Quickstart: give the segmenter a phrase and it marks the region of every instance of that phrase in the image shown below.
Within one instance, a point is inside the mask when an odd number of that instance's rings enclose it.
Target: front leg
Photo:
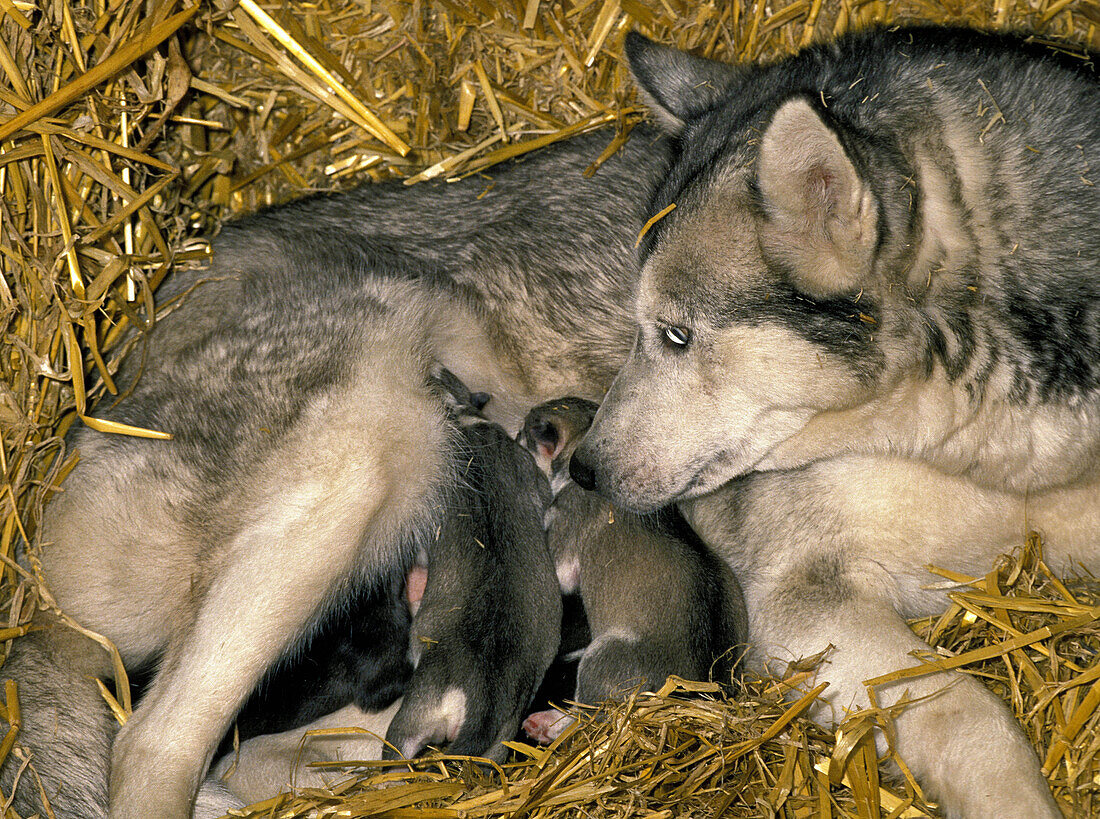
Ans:
[[[896,718],[897,752],[949,818],[1060,817],[1034,752],[1004,703],[972,677],[958,672],[944,672],[875,687],[877,704],[886,707],[904,698],[912,700]],[[828,705],[820,708],[814,719],[825,725],[841,722],[847,711],[870,705],[863,681],[918,664],[912,653],[930,647],[916,637],[883,594],[890,582],[873,571],[847,571],[839,561],[818,557],[806,561],[764,588],[754,588],[750,607],[754,663],[776,671],[775,663],[814,655],[831,645],[818,676],[830,684],[823,695]],[[879,736],[879,752],[885,751],[884,737]]]
[[[276,499],[254,511],[254,524],[237,533],[224,552],[222,564],[199,600],[193,624],[175,634],[148,694],[118,735],[113,752],[110,797],[112,819],[187,819],[201,778],[225,730],[262,675],[302,634],[363,565],[365,548],[394,561],[413,537],[408,530],[417,519],[406,504],[397,503],[384,474],[354,463],[348,473],[323,484],[302,483],[277,494]],[[427,488],[421,505],[434,503]]]

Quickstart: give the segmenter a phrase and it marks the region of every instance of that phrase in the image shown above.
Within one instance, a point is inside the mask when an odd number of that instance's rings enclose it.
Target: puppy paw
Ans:
[[[551,709],[530,714],[523,722],[522,726],[527,736],[540,744],[548,744],[559,737],[575,720],[575,718],[556,709]]]

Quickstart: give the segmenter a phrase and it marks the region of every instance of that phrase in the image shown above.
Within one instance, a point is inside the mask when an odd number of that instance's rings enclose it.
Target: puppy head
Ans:
[[[570,456],[591,424],[598,407],[594,402],[574,397],[564,397],[537,406],[528,413],[517,439],[518,443],[530,451],[539,467],[549,478],[555,495],[568,479],[568,468]]]

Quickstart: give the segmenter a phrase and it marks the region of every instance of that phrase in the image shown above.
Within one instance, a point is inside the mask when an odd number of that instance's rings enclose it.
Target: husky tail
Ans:
[[[14,641],[11,653],[0,669],[0,681],[14,680],[17,686],[18,705],[2,715],[10,727],[16,728],[15,745],[0,769],[0,789],[19,815],[54,815],[60,818],[96,819],[107,816],[110,747],[118,725],[97,688],[96,678],[108,679],[113,675],[104,650],[94,642],[64,625],[47,624]]]

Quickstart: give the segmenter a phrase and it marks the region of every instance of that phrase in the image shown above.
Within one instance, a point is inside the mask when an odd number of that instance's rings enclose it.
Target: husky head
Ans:
[[[773,455],[820,415],[856,406],[873,394],[884,366],[878,338],[879,300],[871,275],[880,239],[879,203],[850,147],[822,104],[808,93],[771,91],[764,68],[749,83],[738,68],[695,58],[631,34],[626,46],[633,73],[651,106],[674,137],[674,163],[652,202],[652,214],[676,205],[641,238],[642,271],[636,306],[636,344],[573,459],[572,476],[585,487],[596,488],[623,506],[642,511],[706,493],[740,474],[772,466]],[[782,466],[795,466],[786,455]]]

